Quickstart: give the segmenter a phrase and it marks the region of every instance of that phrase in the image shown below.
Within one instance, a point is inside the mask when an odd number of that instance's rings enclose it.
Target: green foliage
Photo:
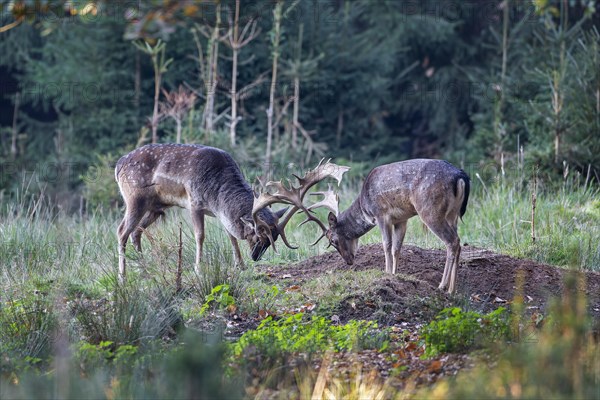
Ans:
[[[134,41],[133,43],[136,48],[141,51],[150,56],[155,67],[157,73],[162,74],[166,73],[170,64],[174,61],[172,58],[165,60],[166,43],[160,39],[153,45],[145,41]]]
[[[536,2],[536,14],[527,13],[520,1],[508,1],[505,7],[489,7],[487,3],[431,0],[402,5],[361,0],[321,4],[295,2],[283,5],[284,15],[281,22],[279,83],[276,89],[275,112],[281,114],[273,136],[273,160],[280,165],[314,163],[316,153],[366,163],[365,170],[382,163],[417,156],[446,157],[462,163],[517,156],[521,146],[534,157],[544,174],[554,180],[559,178],[563,160],[582,173],[590,166],[593,181],[600,167],[598,94],[599,14],[593,0]],[[24,23],[3,34],[6,40],[0,41],[0,68],[10,77],[0,120],[0,160],[31,169],[33,164],[53,162],[78,168],[72,179],[40,180],[39,188],[64,201],[63,208],[76,209],[81,182],[88,186],[85,195],[92,204],[114,204],[110,178],[90,183],[81,176],[91,165],[106,166],[110,159],[95,160],[92,154],[121,154],[121,149],[137,144],[138,133],[152,112],[154,66],[162,74],[165,91],[184,85],[198,92],[205,92],[206,62],[189,56],[216,50],[210,38],[200,37],[198,49],[191,33],[195,26],[208,28],[215,23],[217,2],[203,5],[211,10],[200,14],[194,5],[165,10],[161,4],[142,4],[137,10],[117,10],[108,2],[101,2],[104,9],[92,18],[76,6],[77,15],[67,23],[57,16],[32,25]],[[242,50],[253,57],[250,63],[243,56],[238,67],[239,120],[236,126],[240,144],[235,150],[236,161],[260,165],[264,152],[268,84],[263,83],[271,67],[272,2],[241,4],[241,21],[261,10],[255,24],[261,33]],[[202,132],[204,103],[199,102],[184,122],[185,140],[228,148],[229,96],[231,77],[230,48],[220,43],[214,111],[218,117],[214,133]],[[299,123],[304,129],[297,147],[291,144],[292,107],[288,102],[296,77],[300,79]],[[0,188],[15,192],[26,174],[21,171],[3,175]],[[134,45],[122,35],[137,39],[145,29],[165,33],[163,40]],[[158,134],[161,140],[172,140],[172,123],[161,119]],[[227,7],[221,7],[222,34],[226,39]],[[18,91],[21,95],[14,132],[12,117]],[[502,24],[508,14],[506,39]],[[16,148],[12,148],[12,137],[16,133]]]
[[[2,364],[2,370],[6,367],[5,363],[9,365],[22,359],[28,360],[25,364],[36,363],[50,355],[52,340],[57,323],[57,317],[54,311],[54,305],[47,295],[36,290],[36,293],[24,297],[4,299],[0,304],[0,338],[0,353],[5,354],[6,358]]]
[[[299,352],[309,354],[328,350],[339,351],[355,351],[363,349],[381,348],[386,345],[387,335],[386,330],[378,330],[378,325],[371,321],[352,321],[347,324],[338,326],[331,324],[326,318],[314,316],[310,319],[305,318],[304,314],[298,313],[276,320],[270,316],[264,319],[256,329],[247,332],[235,343],[230,346],[230,352],[235,362],[243,362],[248,352],[262,355],[271,359],[277,359],[293,353]]]
[[[169,356],[163,370],[166,385],[156,384],[159,391],[159,398],[241,398],[242,388],[235,376],[225,379],[223,365],[226,354],[226,347],[224,343],[217,340],[216,335],[213,336],[191,332],[187,332],[183,337],[183,345]]]
[[[89,166],[85,174],[81,177],[85,185],[83,195],[87,202],[88,209],[94,209],[104,207],[107,205],[115,206],[120,200],[120,196],[117,184],[116,185],[114,174],[114,165],[117,158],[111,153],[103,155],[98,155],[98,161]]]
[[[235,301],[234,297],[229,294],[230,287],[226,284],[222,284],[214,287],[209,294],[205,297],[205,301],[201,308],[200,313],[201,316],[205,314],[209,309],[212,305],[216,305],[220,309],[225,309],[228,307],[235,305]]]
[[[155,343],[142,347],[127,345],[118,345],[109,341],[94,345],[84,342],[77,343],[74,347],[74,354],[69,357],[56,357],[53,373],[41,374],[33,368],[4,371],[0,376],[0,398],[47,398],[49,393],[60,393],[60,397],[73,398],[241,398],[241,389],[235,378],[223,379],[222,361],[224,356],[224,345],[211,336],[188,332],[181,338],[181,344],[174,346],[167,346]],[[29,360],[34,365],[36,360]]]
[[[597,332],[593,332],[585,307],[586,300],[584,295],[578,287],[576,276],[571,276],[565,280],[563,296],[552,305],[541,329],[529,327],[526,321],[523,321],[526,331],[522,338],[503,350],[492,368],[485,364],[476,366],[469,373],[463,374],[454,381],[443,381],[432,388],[419,392],[416,397],[428,398],[432,397],[456,399],[473,398],[528,398],[549,398],[580,399],[597,397],[600,378],[600,353]]]
[[[93,371],[94,369],[106,366],[112,364],[121,368],[131,366],[133,360],[138,352],[138,347],[130,345],[122,345],[118,346],[114,343],[110,341],[102,341],[96,345],[82,341],[77,344],[75,352],[75,357],[80,364],[83,370]]]
[[[265,285],[255,284],[245,290],[244,297],[245,301],[240,304],[244,309],[251,313],[258,313],[262,311],[269,313],[273,312],[277,301],[283,298],[281,290],[275,285]]]
[[[303,358],[309,350],[314,358],[326,350],[352,351],[364,348],[384,349],[388,338],[374,323],[356,322],[340,326],[330,325],[323,315],[346,294],[366,289],[383,272],[340,270],[321,278],[303,282],[301,291],[285,291],[287,279],[274,284],[251,268],[242,271],[232,263],[227,235],[214,219],[207,219],[206,257],[199,277],[192,272],[194,247],[191,226],[184,224],[184,292],[172,297],[177,244],[173,239],[179,228],[178,213],[171,214],[165,223],[154,226],[152,247],[145,246],[144,257],[131,252],[130,286],[120,287],[116,284],[116,251],[114,231],[121,214],[96,212],[82,219],[56,212],[46,201],[3,203],[0,255],[0,292],[3,296],[0,311],[0,398],[42,398],[60,388],[62,398],[189,398],[186,387],[196,394],[209,387],[214,398],[239,396],[236,379],[222,377],[221,363],[261,365],[259,370],[275,375],[270,366],[278,362],[277,370],[288,374],[290,357]],[[556,192],[541,181],[537,200],[539,238],[533,245],[529,239],[530,226],[524,222],[531,213],[531,196],[527,171],[520,178],[481,173],[486,190],[475,177],[472,198],[460,236],[471,245],[489,247],[543,260],[560,260],[589,269],[597,268],[600,207],[597,193],[571,172]],[[457,398],[481,396],[500,397],[518,385],[530,397],[550,397],[553,393],[572,398],[592,398],[599,373],[598,344],[590,330],[585,299],[566,293],[534,332],[535,342],[509,344],[510,357],[499,361],[498,369],[476,368],[483,374],[452,390]],[[258,331],[250,331],[240,344],[230,344],[227,351],[207,335],[185,336],[178,327],[183,300],[189,301],[198,311],[206,297],[219,285],[210,304],[227,304],[231,295],[240,309],[279,311],[305,304],[306,298],[314,304],[317,317],[269,318]],[[407,239],[431,247],[431,238],[414,218]],[[460,317],[446,315],[459,327],[485,329],[460,312]],[[308,243],[315,232],[305,228],[292,231],[294,243]],[[310,253],[283,252],[276,259],[286,264]],[[342,198],[351,198],[357,187],[342,186]],[[380,233],[375,229],[363,242],[380,242]],[[448,327],[438,318],[438,332]],[[474,346],[488,345],[476,340]],[[505,312],[498,315],[500,325]],[[197,310],[190,318],[199,318]],[[196,322],[185,320],[188,327]]]
[[[501,307],[485,315],[472,311],[463,311],[458,307],[443,309],[436,318],[421,330],[426,346],[425,355],[430,357],[442,353],[452,353],[465,352],[488,345],[494,342],[508,339],[509,331],[508,315],[505,308]]]

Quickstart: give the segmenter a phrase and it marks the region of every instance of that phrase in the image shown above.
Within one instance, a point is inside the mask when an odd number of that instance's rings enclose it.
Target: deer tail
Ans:
[[[456,175],[454,185],[454,190],[455,194],[458,198],[462,197],[462,203],[460,209],[460,214],[461,220],[466,211],[470,192],[470,179],[468,175],[462,170],[460,170],[460,173]]]

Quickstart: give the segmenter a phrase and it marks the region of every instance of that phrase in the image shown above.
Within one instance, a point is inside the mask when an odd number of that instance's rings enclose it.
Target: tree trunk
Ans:
[[[176,130],[177,128],[176,137],[176,143],[181,143],[182,124],[182,123],[181,119],[177,118],[176,121]]]
[[[219,45],[219,33],[221,18],[221,7],[219,3],[216,8],[216,22],[210,42],[208,50],[208,60],[209,65],[206,98],[205,114],[204,118],[205,122],[205,128],[208,134],[214,133],[214,106],[216,94]]]
[[[292,134],[292,140],[291,145],[294,150],[297,146],[297,129],[299,122],[299,111],[300,89],[300,80],[297,75],[294,79],[294,92],[293,115],[293,121],[291,130]]]
[[[495,156],[503,153],[503,136],[507,133],[501,128],[504,120],[503,115],[503,110],[505,98],[506,86],[505,88],[507,67],[508,49],[509,24],[510,16],[510,0],[506,0],[503,4],[503,22],[502,45],[502,57],[501,72],[499,94],[499,100],[495,107],[494,126],[494,130],[497,143],[495,152]]]
[[[158,141],[157,131],[158,121],[159,116],[158,113],[159,101],[161,82],[161,73],[158,65],[156,61],[155,63],[154,69],[155,75],[155,86],[154,101],[153,114],[151,123],[152,133],[152,143],[157,143]]]
[[[273,14],[274,12],[273,45],[273,52],[272,75],[269,102],[269,107],[267,110],[267,120],[268,124],[267,129],[267,143],[265,161],[265,172],[269,172],[271,161],[273,130],[273,119],[275,96],[275,91],[277,83],[277,72],[279,52],[280,30],[283,2],[279,1],[276,5]]]
[[[136,52],[135,64],[134,87],[134,99],[133,99],[135,111],[139,112],[140,101],[141,89],[141,57],[139,52]]]
[[[560,54],[559,77],[555,79],[554,86],[553,107],[555,115],[554,118],[554,128],[555,132],[554,143],[554,161],[558,164],[560,159],[561,137],[563,133],[562,118],[562,109],[564,98],[562,90],[562,85],[566,70],[566,40],[565,35],[568,28],[568,10],[569,6],[567,0],[563,0],[561,3],[561,24],[562,28],[560,48]]]
[[[299,113],[300,91],[300,78],[298,74],[294,78],[294,97],[293,110],[292,137],[292,141],[291,145],[294,150],[297,146],[297,132],[299,121]],[[300,24],[299,29],[298,42],[297,47],[296,62],[299,66],[301,59],[301,55],[303,35],[303,24]]]
[[[337,148],[341,146],[342,137],[344,122],[344,113],[342,109],[341,108],[338,112],[337,130],[336,133],[336,142]]]
[[[237,114],[237,77],[239,42],[239,16],[240,0],[236,0],[232,45],[232,73],[231,96],[231,112],[230,135],[230,140],[232,148],[236,146],[236,136]]]
[[[17,148],[18,128],[18,114],[20,103],[20,94],[18,91],[15,95],[15,100],[13,118],[12,130],[11,147],[10,154],[11,152],[11,159],[14,161],[16,158],[18,152]]]

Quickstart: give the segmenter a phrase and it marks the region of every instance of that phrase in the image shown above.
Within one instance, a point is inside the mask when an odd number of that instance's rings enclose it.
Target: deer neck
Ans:
[[[227,185],[221,188],[218,196],[215,200],[216,206],[212,207],[215,215],[221,222],[229,233],[238,239],[244,239],[245,226],[243,220],[251,220],[251,216],[253,201],[253,195],[249,186],[244,184],[238,184],[234,185]]]
[[[217,217],[223,225],[229,234],[233,236],[238,239],[244,239],[244,225],[242,221],[242,216],[244,216],[244,213],[240,214],[236,212],[232,212],[229,210],[225,210],[218,213]],[[250,215],[250,213],[247,214]]]
[[[338,218],[338,224],[343,227],[344,235],[349,238],[354,239],[361,237],[372,229],[376,224],[366,216],[361,205],[359,197],[353,202],[349,208],[341,213]]]

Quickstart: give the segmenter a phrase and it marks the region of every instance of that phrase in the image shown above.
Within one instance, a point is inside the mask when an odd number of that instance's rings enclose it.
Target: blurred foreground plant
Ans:
[[[527,333],[526,339],[516,343],[500,355],[495,367],[491,369],[484,365],[474,368],[471,372],[460,375],[455,381],[443,381],[432,388],[419,393],[417,397],[436,398],[550,398],[598,398],[600,383],[600,346],[597,333],[592,326],[586,311],[586,298],[581,283],[582,278],[571,275],[566,279],[563,295],[550,309],[549,315],[541,329],[531,330],[526,326],[522,326]]]

